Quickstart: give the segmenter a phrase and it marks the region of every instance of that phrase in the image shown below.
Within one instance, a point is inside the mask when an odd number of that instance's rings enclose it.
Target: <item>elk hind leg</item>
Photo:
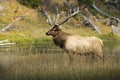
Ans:
[[[104,57],[102,53],[98,53],[100,54],[97,54],[98,57],[103,61],[104,61]]]

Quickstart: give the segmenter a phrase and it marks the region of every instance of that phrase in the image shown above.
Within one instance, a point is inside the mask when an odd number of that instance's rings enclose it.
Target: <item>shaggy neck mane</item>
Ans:
[[[58,35],[53,36],[53,40],[55,44],[62,48],[64,48],[66,40],[67,40],[67,37],[71,35],[71,34],[63,32],[64,31],[60,31],[56,34]]]

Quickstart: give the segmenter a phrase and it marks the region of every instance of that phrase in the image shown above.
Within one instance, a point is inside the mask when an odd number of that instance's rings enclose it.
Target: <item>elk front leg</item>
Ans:
[[[72,62],[73,62],[73,57],[74,53],[70,51],[68,52],[67,53],[69,57],[69,61]]]

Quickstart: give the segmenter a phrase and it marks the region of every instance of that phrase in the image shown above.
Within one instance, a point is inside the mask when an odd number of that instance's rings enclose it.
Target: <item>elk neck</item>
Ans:
[[[61,48],[64,48],[65,46],[65,42],[67,41],[67,37],[71,35],[71,34],[63,32],[64,31],[59,31],[54,37],[53,35],[53,40],[55,44]]]

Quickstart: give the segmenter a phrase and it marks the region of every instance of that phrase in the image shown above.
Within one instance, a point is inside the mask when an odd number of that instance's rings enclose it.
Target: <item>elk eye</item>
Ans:
[[[58,31],[56,29],[53,31]]]
[[[57,29],[53,29],[53,31],[57,31]]]

